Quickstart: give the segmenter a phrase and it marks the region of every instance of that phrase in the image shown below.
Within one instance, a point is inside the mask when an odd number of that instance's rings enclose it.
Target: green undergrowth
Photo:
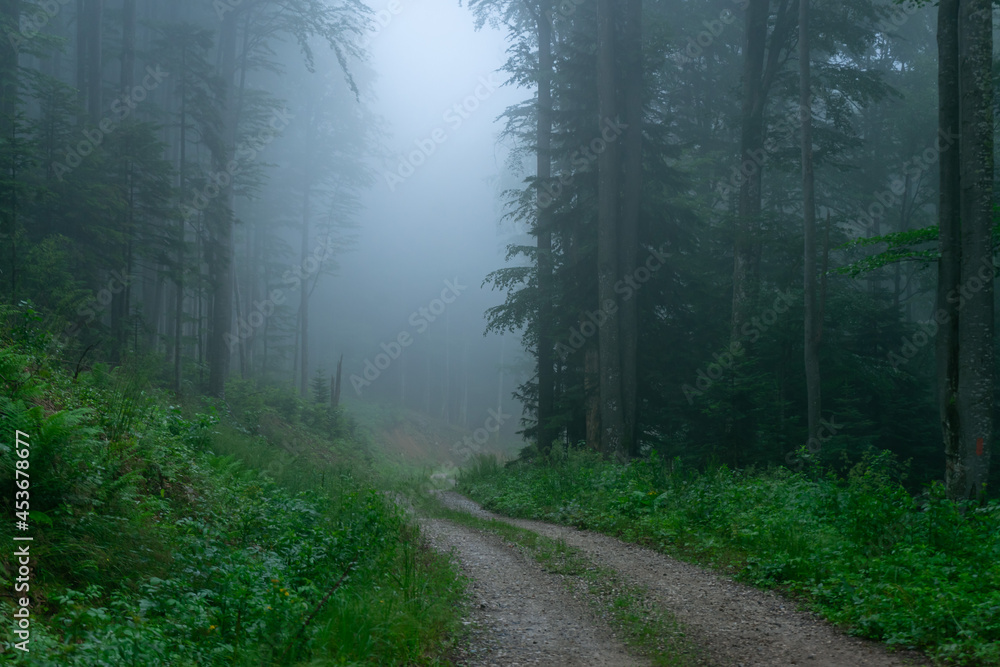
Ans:
[[[776,587],[807,602],[820,613],[852,633],[880,640],[893,647],[920,649],[944,664],[1000,665],[1000,502],[964,511],[944,498],[940,484],[913,498],[902,486],[899,466],[886,454],[870,454],[841,480],[830,474],[800,474],[781,468],[765,470],[733,470],[723,467],[701,472],[653,457],[623,465],[609,463],[590,453],[573,451],[546,461],[520,462],[505,466],[483,456],[461,475],[458,489],[494,511],[511,516],[539,519],[600,531],[718,568],[762,588]]]
[[[351,433],[343,415],[331,415],[280,392],[263,395],[265,428],[233,416],[227,403],[172,404],[135,365],[112,368],[100,365],[78,372],[49,353],[46,336],[21,315],[3,310],[0,331],[0,540],[6,546],[0,554],[0,660],[42,666],[268,665],[437,664],[459,622],[455,606],[464,594],[452,564],[425,547],[409,518],[379,490],[359,442],[352,458],[342,453],[351,446]],[[30,530],[15,531],[15,429],[29,435]],[[11,545],[15,533],[30,536],[30,592],[13,594],[18,568]],[[18,650],[13,614],[15,598],[30,594],[30,654]],[[299,440],[294,451],[272,438],[283,429],[268,404],[280,400],[295,406],[283,423]],[[235,386],[231,396],[243,406],[253,401],[253,387]]]
[[[521,548],[550,573],[565,575],[572,589],[585,593],[596,615],[608,620],[617,633],[636,653],[648,657],[653,664],[662,667],[680,667],[705,664],[677,621],[669,612],[654,604],[644,589],[625,581],[615,571],[596,565],[581,550],[567,545],[564,540],[556,540],[502,521],[482,518],[443,506],[432,494],[419,497],[418,506],[423,514],[440,518],[471,528],[492,533]]]

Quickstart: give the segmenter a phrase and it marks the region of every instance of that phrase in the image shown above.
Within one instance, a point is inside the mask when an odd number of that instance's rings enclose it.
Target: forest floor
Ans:
[[[605,535],[537,521],[511,519],[490,513],[457,492],[443,491],[436,494],[446,514],[420,517],[424,534],[436,550],[452,553],[470,582],[469,633],[454,656],[456,664],[472,666],[514,665],[673,665],[855,667],[875,667],[931,664],[919,653],[891,653],[878,643],[846,635],[791,600],[775,593],[746,586],[711,571]],[[487,527],[499,523],[552,540],[580,555],[585,566],[561,571],[534,560],[515,543]],[[635,637],[654,609],[675,618],[674,639],[638,646]],[[630,612],[614,621],[614,608],[626,605],[616,593],[627,585],[646,612]],[[623,582],[609,584],[602,593],[595,579]],[[663,635],[654,627],[646,625],[647,635]],[[586,582],[586,571],[598,574]]]

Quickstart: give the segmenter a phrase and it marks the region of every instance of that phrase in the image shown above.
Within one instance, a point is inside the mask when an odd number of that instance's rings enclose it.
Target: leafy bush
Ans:
[[[460,477],[459,487],[488,508],[512,516],[550,520],[606,532],[653,546],[669,553],[719,566],[760,587],[778,587],[806,599],[827,618],[850,627],[853,633],[879,639],[893,646],[921,648],[936,657],[966,664],[1000,664],[1000,501],[964,512],[945,498],[941,484],[931,485],[921,496],[913,497],[902,487],[903,471],[887,452],[869,454],[842,479],[830,474],[809,476],[782,468],[763,470],[730,470],[724,466],[700,472],[653,456],[624,465],[610,464],[591,452],[571,452],[565,459],[506,466],[480,459]]]
[[[32,609],[31,664],[44,667],[83,665],[291,665],[306,661],[393,664],[433,664],[433,652],[455,625],[462,589],[451,563],[428,549],[397,506],[352,469],[357,457],[328,470],[307,455],[285,458],[279,446],[227,419],[228,408],[175,406],[146,381],[141,370],[100,366],[70,375],[44,354],[45,340],[29,310],[19,315],[6,308],[0,315],[17,325],[0,331],[0,429],[9,434],[18,429],[30,435]],[[237,384],[233,395],[243,409],[274,419],[274,430],[301,433],[321,450],[331,444],[305,425],[278,421],[278,409],[297,419],[305,410],[295,395]],[[13,536],[15,455],[7,442],[0,442],[0,538],[9,542]],[[14,652],[12,606],[0,604],[0,652]],[[10,591],[16,569],[10,549],[0,554],[0,586]],[[329,416],[347,423],[343,414]]]

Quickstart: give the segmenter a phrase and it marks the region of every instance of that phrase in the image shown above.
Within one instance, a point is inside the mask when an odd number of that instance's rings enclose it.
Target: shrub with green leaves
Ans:
[[[780,468],[764,470],[732,470],[724,466],[701,472],[654,456],[622,466],[607,462],[591,452],[575,451],[532,464],[517,462],[504,467],[482,457],[460,477],[459,488],[491,510],[513,516],[554,521],[617,535],[682,557],[718,566],[755,585],[782,589],[805,600],[832,621],[848,626],[854,633],[882,640],[892,646],[920,648],[933,656],[963,664],[1000,665],[1000,502],[963,509],[946,499],[939,483],[915,498],[902,487],[902,469],[887,452],[870,453],[841,480],[832,473],[807,475]]]
[[[45,335],[35,328],[37,318],[0,311],[24,324],[0,330],[0,431],[30,434],[32,623],[29,663],[37,666],[288,665],[310,662],[342,664],[434,664],[445,637],[455,629],[462,589],[451,562],[428,549],[398,507],[369,482],[370,472],[358,470],[358,454],[332,467],[306,455],[282,459],[279,445],[253,433],[213,403],[200,406],[174,404],[149,381],[140,364],[113,368],[99,364],[78,374],[45,354]],[[314,408],[285,393],[239,385],[234,394],[247,410],[274,415],[282,407],[295,419]],[[8,441],[0,441],[0,540],[12,543],[15,455]],[[291,429],[323,451],[332,451],[323,434],[330,424],[275,423],[274,430]],[[0,603],[0,652],[15,655],[11,604]],[[9,549],[0,554],[0,587],[11,591],[16,568]]]

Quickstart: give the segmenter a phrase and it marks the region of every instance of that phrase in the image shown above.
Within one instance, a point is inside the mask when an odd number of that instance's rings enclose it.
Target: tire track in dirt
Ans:
[[[625,579],[647,589],[649,595],[672,612],[683,625],[688,636],[715,664],[742,667],[772,667],[788,665],[805,665],[811,667],[895,667],[932,664],[917,652],[890,653],[884,646],[875,642],[845,635],[816,615],[798,609],[796,603],[773,592],[762,591],[739,583],[700,567],[671,558],[663,554],[601,534],[542,522],[512,519],[483,510],[478,504],[455,492],[445,491],[438,495],[444,506],[483,518],[503,521],[553,539],[560,539],[579,549],[597,565],[612,569]]]

